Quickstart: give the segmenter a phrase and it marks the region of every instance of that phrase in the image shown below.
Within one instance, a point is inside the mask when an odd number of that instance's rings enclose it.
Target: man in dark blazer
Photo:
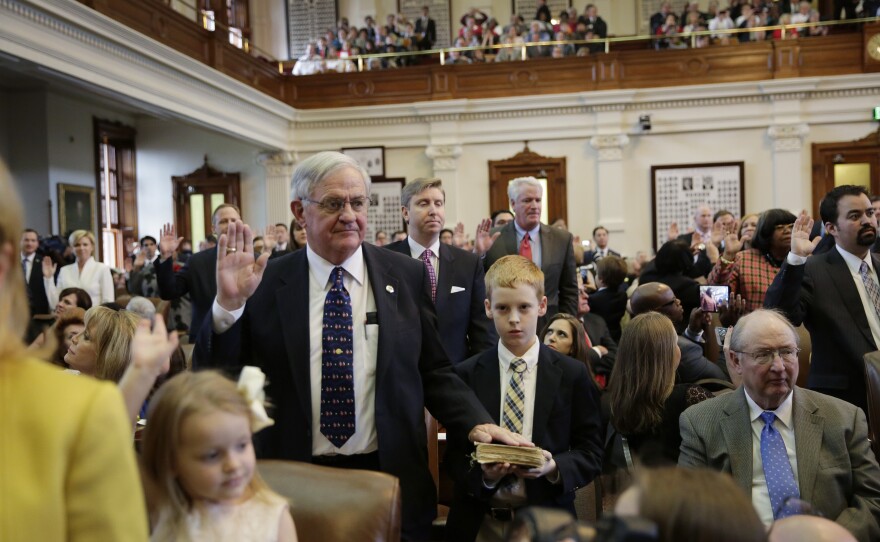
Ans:
[[[728,365],[742,378],[743,384],[735,392],[705,401],[686,410],[679,419],[682,438],[679,466],[707,467],[731,474],[734,480],[751,498],[758,516],[767,524],[782,516],[774,511],[785,508],[785,499],[795,497],[807,502],[815,512],[840,524],[862,542],[880,540],[880,468],[870,447],[866,418],[861,409],[838,399],[796,387],[798,368],[797,350],[798,336],[790,323],[779,313],[760,309],[740,319],[732,334]],[[769,454],[774,434],[780,436],[788,460]],[[765,456],[776,463],[771,468],[773,480],[790,483],[769,490]]]
[[[469,357],[492,347],[498,339],[491,322],[486,316],[484,308],[485,293],[484,272],[480,258],[472,253],[440,242],[439,237],[445,223],[445,192],[442,187],[442,181],[437,178],[420,178],[407,183],[402,190],[401,199],[403,217],[408,226],[409,235],[406,239],[389,244],[384,247],[421,261],[435,278],[435,305],[440,336],[450,360],[455,364]]]
[[[195,367],[218,367],[233,371],[249,363],[265,371],[276,424],[258,435],[258,456],[310,462],[338,467],[380,470],[400,478],[404,539],[426,540],[436,512],[436,493],[428,466],[425,407],[446,426],[479,441],[499,440],[507,444],[524,444],[526,440],[492,424],[492,419],[464,383],[455,374],[438,336],[426,268],[411,258],[363,243],[369,199],[369,175],[354,159],[336,152],[322,152],[302,161],[293,174],[291,210],[308,232],[307,248],[268,262],[268,253],[254,260],[250,228],[236,221],[219,240],[217,270],[218,295],[200,333],[194,358]],[[351,322],[346,335],[345,313]],[[340,348],[342,343],[351,343],[351,349]]]
[[[672,12],[671,2],[665,1],[661,3],[660,10],[652,15],[650,19],[650,27],[651,35],[655,35],[657,33],[657,29],[664,25],[666,21],[666,17]]]
[[[176,237],[174,226],[167,223],[163,228],[159,246],[160,256],[158,261],[154,264],[159,295],[163,300],[175,300],[189,294],[192,308],[192,318],[190,324],[190,339],[194,340],[200,326],[210,312],[211,306],[217,293],[216,276],[217,246],[193,254],[184,268],[175,273],[173,267],[173,256],[183,238]],[[214,235],[218,236],[224,233],[229,223],[241,219],[240,210],[234,205],[226,203],[218,206],[211,215]]]
[[[431,49],[436,41],[436,24],[434,20],[429,17],[429,6],[423,6],[422,11],[422,17],[416,20],[415,29],[415,33],[422,36],[418,44],[420,49],[426,50]]]
[[[51,312],[43,281],[42,256],[37,253],[39,246],[39,235],[37,231],[32,229],[25,229],[22,234],[20,241],[20,255],[27,287],[30,315],[45,315]]]
[[[583,260],[584,265],[590,264],[610,255],[621,257],[620,253],[613,250],[608,247],[608,230],[602,226],[597,226],[593,231],[594,249],[584,253]]]
[[[809,236],[814,221],[804,213],[796,220],[791,239],[791,251],[765,295],[764,307],[781,309],[794,325],[804,324],[811,336],[812,352],[808,384],[809,388],[847,401],[866,410],[866,392],[863,355],[876,350],[880,339],[880,300],[873,302],[868,283],[877,284],[880,259],[869,250],[877,238],[877,219],[865,188],[853,186],[839,186],[828,193],[820,204],[820,212],[827,234],[834,237],[835,247],[822,254],[810,256],[821,238],[810,241]]]
[[[508,186],[508,194],[515,216],[514,222],[490,231],[488,221],[484,221],[477,230],[476,252],[484,255],[484,269],[488,270],[495,261],[506,255],[531,253],[530,259],[540,267],[545,277],[545,294],[549,301],[546,315],[539,323],[539,330],[546,323],[546,319],[559,312],[577,315],[578,299],[577,277],[571,233],[540,223],[543,193],[542,185],[533,177],[512,179]],[[529,234],[528,242],[524,243],[525,233]]]

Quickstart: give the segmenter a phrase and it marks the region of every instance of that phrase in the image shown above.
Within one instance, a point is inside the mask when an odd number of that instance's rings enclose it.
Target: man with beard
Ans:
[[[845,400],[866,410],[863,354],[877,350],[880,343],[880,288],[877,277],[880,258],[869,250],[876,240],[877,220],[867,192],[860,186],[845,185],[834,188],[820,203],[820,214],[827,233],[835,239],[835,247],[827,252],[810,257],[820,238],[810,241],[809,235],[814,222],[804,210],[795,222],[791,237],[791,250],[767,292],[764,307],[781,309],[794,325],[804,324],[810,333],[812,344],[812,360],[807,384],[809,388]]]

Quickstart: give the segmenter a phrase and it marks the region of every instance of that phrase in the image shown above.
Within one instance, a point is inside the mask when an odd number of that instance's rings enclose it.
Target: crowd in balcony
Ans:
[[[538,0],[535,15],[527,21],[521,14],[512,14],[506,26],[477,8],[471,8],[461,16],[452,46],[455,50],[445,52],[444,63],[449,64],[469,64],[490,61],[500,62],[542,57],[584,56],[604,50],[605,46],[600,40],[608,37],[608,25],[594,4],[587,4],[581,14],[575,6],[562,10],[554,19],[545,0]],[[659,11],[650,17],[650,31],[656,49],[681,49],[744,42],[826,35],[829,27],[824,26],[748,31],[744,29],[820,21],[820,16],[809,1],[727,0],[727,6],[717,0],[711,0],[702,12],[698,1],[685,1],[679,14],[673,10],[672,2],[663,2]],[[292,74],[303,75],[330,71],[343,72],[357,71],[358,67],[352,58],[362,54],[407,52],[432,49],[437,41],[436,26],[426,5],[418,19],[412,20],[401,14],[388,14],[384,25],[378,25],[372,16],[366,16],[362,28],[351,25],[346,17],[340,19],[335,30],[328,28],[324,34],[307,44],[305,53],[297,61]],[[399,67],[421,62],[419,56],[402,55],[365,59],[363,68],[368,70]],[[857,8],[844,12],[847,18],[879,15],[880,0],[863,0]],[[724,32],[741,28],[741,32]]]

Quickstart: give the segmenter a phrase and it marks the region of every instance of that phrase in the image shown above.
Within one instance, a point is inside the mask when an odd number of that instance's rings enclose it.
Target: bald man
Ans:
[[[797,515],[775,521],[769,533],[768,542],[857,542],[856,538],[846,529],[840,525],[826,518],[806,515]]]
[[[678,345],[681,351],[681,361],[677,370],[676,383],[693,383],[703,379],[710,378],[729,380],[726,374],[717,364],[713,363],[703,355],[703,349],[699,343],[707,329],[705,315],[698,309],[693,309],[687,329],[678,338]],[[675,324],[681,322],[684,316],[681,303],[670,287],[662,283],[652,282],[639,286],[634,292],[630,302],[633,316],[647,312],[654,311],[666,316]]]

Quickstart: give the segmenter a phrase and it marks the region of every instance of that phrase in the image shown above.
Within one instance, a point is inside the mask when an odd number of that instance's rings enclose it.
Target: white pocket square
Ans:
[[[465,291],[465,287],[453,286],[451,287],[451,291],[450,293],[452,294],[460,292]]]

